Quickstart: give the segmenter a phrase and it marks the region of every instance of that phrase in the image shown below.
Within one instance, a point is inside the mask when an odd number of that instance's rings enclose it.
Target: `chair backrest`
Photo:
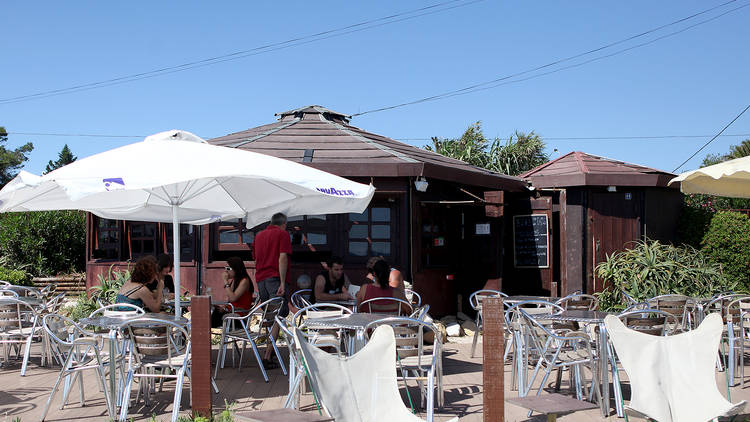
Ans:
[[[300,289],[293,293],[290,299],[293,306],[298,309],[308,306],[311,304],[312,289]]]
[[[404,300],[392,297],[380,297],[378,298],[373,298],[362,302],[358,307],[358,312],[379,313],[399,316],[411,314],[413,311],[413,305]]]
[[[726,320],[734,323],[738,325],[741,321],[746,327],[750,321],[750,297],[742,297],[735,299],[726,305]]]
[[[442,340],[440,332],[433,324],[411,318],[403,317],[390,317],[374,321],[368,324],[365,329],[365,334],[382,325],[388,325],[392,327],[394,332],[395,337],[398,360],[408,357],[417,356],[417,365],[421,371],[427,371],[441,359],[441,350]],[[428,362],[421,358],[426,354],[425,349],[424,336],[426,331],[430,331],[434,339],[431,353],[433,357],[432,362]]]
[[[422,299],[420,294],[419,294],[415,291],[411,289],[405,288],[404,291],[406,297],[408,302],[410,302],[414,308],[418,308],[420,307],[422,303]]]
[[[317,303],[315,304],[309,305],[302,308],[294,314],[293,320],[295,327],[300,327],[304,324],[304,320],[308,318],[322,318],[326,317],[339,316],[352,313],[351,309],[337,304],[325,303]]]
[[[17,298],[20,296],[14,290],[6,289],[2,289],[4,288],[0,287],[0,297],[10,297]]]
[[[393,330],[388,324],[377,328],[366,345],[355,355],[343,358],[328,353],[308,343],[301,332],[295,331],[313,389],[325,409],[335,420],[359,422],[390,421],[420,421],[418,417],[414,415],[406,408],[399,392],[396,375],[396,343]],[[427,405],[428,420],[431,420],[432,407]]]
[[[145,314],[145,310],[135,305],[127,303],[115,303],[117,304],[106,305],[101,307],[90,314],[88,318],[93,318],[99,316],[124,317],[131,317],[137,315],[141,315]]]
[[[660,336],[668,335],[672,334],[678,328],[680,323],[675,315],[671,313],[656,309],[641,309],[620,313],[617,317],[624,322],[625,326],[636,331],[643,333]]]
[[[22,300],[16,297],[4,297],[0,303],[0,332],[20,329],[37,323],[36,319],[38,314],[34,308]]]
[[[62,305],[65,297],[65,293],[60,293],[47,301],[44,311],[47,313],[56,313]]]
[[[750,297],[745,294],[728,294],[717,297],[713,299],[704,307],[704,311],[706,314],[713,313],[720,313],[725,324],[728,319],[728,308],[729,304],[739,299]],[[729,312],[733,312],[737,315],[739,311],[736,308],[729,311]]]
[[[497,290],[485,289],[476,291],[471,294],[469,299],[470,305],[474,310],[479,311],[481,310],[481,304],[483,300],[489,297],[507,297],[507,295]]]
[[[4,290],[11,290],[15,292],[19,297],[33,297],[43,299],[43,297],[39,289],[34,288],[25,286],[15,285],[9,285],[4,288]]]
[[[621,290],[620,292],[624,300],[625,304],[629,306],[638,303],[638,300],[637,300],[630,295],[624,290]]]
[[[130,339],[132,346],[132,351],[138,360],[145,356],[164,357],[170,361],[172,357],[190,353],[190,338],[189,334],[184,326],[176,322],[162,319],[144,317],[140,317],[135,319],[129,320],[120,325],[120,329],[126,337]]]
[[[587,294],[571,294],[556,301],[555,303],[567,310],[598,310],[599,299],[595,296]]]
[[[259,333],[269,332],[273,326],[277,315],[278,315],[283,304],[284,298],[280,297],[274,297],[257,305],[248,313],[247,317],[251,319],[253,315],[257,315],[260,319],[258,327]],[[250,328],[248,324],[248,329]]]

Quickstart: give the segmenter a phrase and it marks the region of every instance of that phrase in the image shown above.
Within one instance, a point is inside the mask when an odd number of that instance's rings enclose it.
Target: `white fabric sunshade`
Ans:
[[[747,156],[691,171],[683,173],[669,182],[669,184],[677,183],[681,183],[681,191],[686,194],[697,193],[731,197],[737,197],[750,198],[750,156]]]

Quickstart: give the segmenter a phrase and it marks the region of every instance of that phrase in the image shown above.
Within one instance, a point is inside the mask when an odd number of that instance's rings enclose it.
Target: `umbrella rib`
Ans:
[[[211,187],[211,183],[214,182],[218,183],[216,178],[215,178],[208,180],[205,185],[199,190],[187,197],[183,199],[183,202],[190,200],[199,196],[210,189]]]
[[[34,200],[41,196],[45,195],[57,189],[57,186],[54,186],[42,193],[29,198],[15,205],[15,207],[23,206],[25,204]]]

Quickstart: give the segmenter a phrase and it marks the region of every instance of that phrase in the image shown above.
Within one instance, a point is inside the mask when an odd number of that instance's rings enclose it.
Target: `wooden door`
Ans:
[[[596,276],[595,271],[596,265],[606,260],[606,256],[627,247],[629,243],[640,239],[642,234],[641,222],[642,208],[642,199],[641,192],[591,192],[589,196],[588,217],[589,222],[588,226],[587,263],[587,293],[600,292],[605,288],[601,279]]]

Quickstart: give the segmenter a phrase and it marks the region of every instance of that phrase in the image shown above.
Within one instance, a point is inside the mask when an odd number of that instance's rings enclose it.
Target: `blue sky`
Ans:
[[[31,140],[35,146],[25,169],[39,174],[66,142],[79,158],[132,142],[139,138],[60,137],[13,134],[17,132],[80,134],[146,135],[178,127],[209,138],[275,121],[274,113],[314,103],[350,114],[430,96],[518,72],[613,42],[724,3],[720,1],[519,2],[484,0],[409,20],[201,68],[128,83],[24,102],[0,103],[0,124],[10,132],[10,148]],[[711,137],[632,140],[555,140],[561,137],[693,135],[713,135],[749,104],[749,71],[750,7],[745,7],[711,22],[626,53],[558,73],[461,96],[355,117],[351,123],[364,129],[421,146],[432,136],[457,137],[474,121],[481,121],[487,137],[506,137],[515,130],[534,131],[545,137],[553,159],[574,149],[671,171]],[[275,2],[4,2],[0,32],[0,100],[128,75],[235,52],[439,3],[435,0],[414,2],[392,1],[366,2],[303,1]],[[696,168],[706,153],[723,153],[744,137],[720,137],[681,170]],[[739,0],[705,16],[640,39],[648,40],[749,2]],[[750,134],[750,111],[727,130],[726,134]]]

